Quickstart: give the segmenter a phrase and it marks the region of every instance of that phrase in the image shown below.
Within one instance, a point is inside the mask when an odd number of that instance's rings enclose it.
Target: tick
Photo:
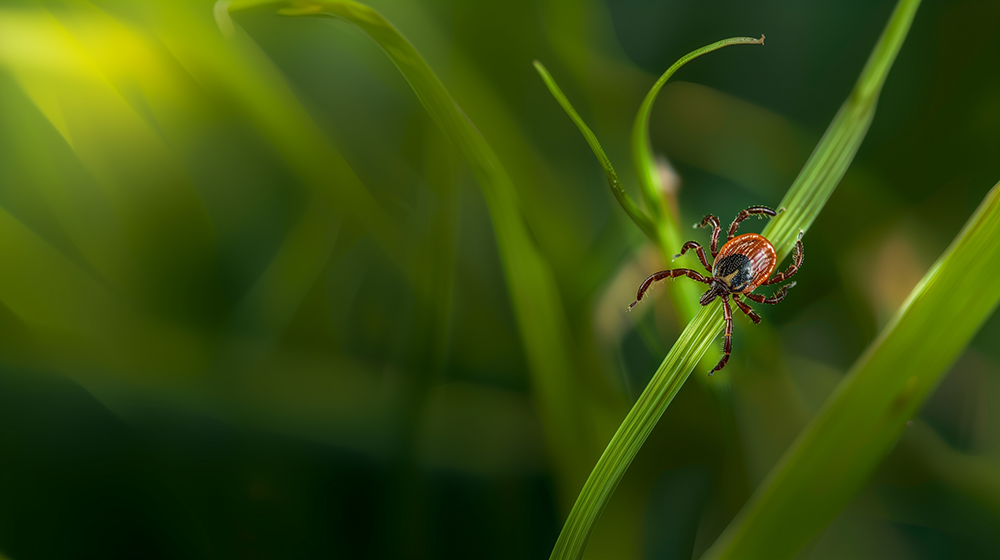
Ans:
[[[710,275],[706,277],[694,270],[683,268],[660,271],[648,277],[639,287],[635,301],[628,307],[629,311],[640,301],[655,282],[666,279],[684,276],[709,285],[709,289],[702,295],[699,301],[702,306],[708,305],[717,297],[722,298],[725,322],[723,356],[709,375],[722,369],[729,360],[732,346],[732,310],[729,303],[730,295],[738,307],[757,325],[761,319],[749,305],[741,300],[741,295],[755,302],[763,304],[775,304],[783,300],[789,289],[795,286],[796,281],[783,286],[771,297],[750,293],[758,287],[782,282],[796,273],[803,262],[802,233],[801,229],[793,251],[793,261],[785,272],[780,272],[771,277],[777,262],[776,251],[770,242],[761,235],[750,233],[736,236],[739,224],[752,215],[774,217],[779,213],[765,206],[753,206],[739,213],[729,228],[727,240],[721,250],[717,249],[721,228],[719,220],[715,215],[707,215],[696,227],[713,226],[710,248],[714,264],[709,266],[703,246],[693,240],[684,244],[678,257],[693,249]]]

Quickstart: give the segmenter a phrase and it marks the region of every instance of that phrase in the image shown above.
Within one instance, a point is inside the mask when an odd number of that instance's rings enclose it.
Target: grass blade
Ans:
[[[480,185],[491,215],[505,275],[533,377],[534,388],[552,456],[559,475],[560,491],[565,503],[572,501],[572,493],[581,486],[592,457],[593,444],[577,406],[575,370],[569,350],[569,336],[554,276],[532,240],[520,213],[519,204],[511,179],[487,142],[458,106],[439,79],[413,45],[377,11],[365,5],[347,1],[327,1],[282,2],[281,14],[295,16],[331,16],[358,26],[378,44],[401,72],[431,116],[452,140],[472,170]],[[228,11],[269,2],[236,1],[228,5]]]
[[[927,273],[873,345],[862,356],[713,548],[704,557],[710,559],[745,558],[791,558],[851,500],[896,442],[916,412],[1000,301],[997,279],[1000,275],[1000,185],[993,188],[952,244]]]
[[[553,96],[576,125],[591,148],[605,172],[613,194],[632,221],[654,242],[658,241],[657,229],[651,218],[637,206],[624,189],[608,157],[594,134],[578,114],[542,63],[536,60],[532,63]]]
[[[712,344],[722,328],[722,310],[718,301],[702,309],[684,330],[618,429],[592,471],[577,499],[561,531],[550,558],[555,559],[577,559],[582,557],[587,541],[603,510],[628,467],[652,430],[697,363]]]
[[[551,93],[577,126],[591,148],[605,172],[612,192],[626,213],[639,228],[656,246],[664,263],[670,262],[675,251],[681,248],[680,235],[671,217],[669,223],[655,220],[637,206],[624,189],[610,161],[596,137],[575,110],[547,70],[539,61],[535,61],[534,66]],[[686,283],[677,283],[670,286],[669,294],[673,305],[683,320],[690,320],[698,311],[697,299],[700,292],[698,286]],[[670,215],[665,210],[656,215]]]
[[[609,159],[594,134],[578,114],[545,67],[538,61],[534,61],[534,66],[553,96],[577,126],[591,148],[605,172],[612,192],[622,207],[632,220],[657,246],[664,263],[671,262],[673,253],[680,249],[682,242],[678,227],[664,197],[649,139],[648,128],[652,106],[661,88],[678,69],[691,60],[709,52],[734,44],[763,44],[763,35],[760,40],[747,37],[740,37],[721,40],[688,53],[676,62],[655,82],[642,103],[635,119],[632,135],[632,150],[642,194],[650,214],[642,211],[625,191]],[[697,286],[683,283],[671,287],[670,294],[675,308],[684,320],[690,320],[698,311],[697,300],[700,290]]]
[[[684,330],[617,431],[588,478],[561,532],[551,555],[552,559],[581,559],[588,539],[611,495],[648,435],[694,367],[724,326],[719,302],[715,302],[700,311]],[[845,173],[872,120],[881,86],[904,40],[920,0],[900,0],[854,88],[783,200],[786,211],[764,228],[764,234],[772,242],[782,258],[789,253],[799,230],[807,230]]]
[[[721,40],[693,51],[683,56],[665,71],[650,89],[643,101],[634,121],[631,139],[633,161],[644,199],[658,225],[657,233],[660,239],[660,244],[668,249],[680,247],[682,241],[676,224],[665,200],[649,136],[649,124],[652,107],[659,92],[671,76],[686,63],[702,55],[730,45],[747,44],[764,44],[763,34],[759,40],[748,37],[738,37]]]
[[[787,210],[768,223],[762,232],[773,244],[781,260],[791,251],[800,229],[806,231],[818,215],[851,163],[873,119],[879,95],[889,70],[906,37],[915,14],[920,4],[920,0],[900,0],[848,98],[838,112],[780,205]]]

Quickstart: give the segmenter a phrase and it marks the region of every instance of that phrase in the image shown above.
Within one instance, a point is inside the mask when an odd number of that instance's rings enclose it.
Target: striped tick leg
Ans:
[[[762,285],[768,285],[781,282],[795,274],[801,266],[803,261],[803,246],[801,240],[804,231],[800,230],[796,244],[793,250],[793,260],[788,269],[775,275]]]
[[[626,309],[630,310],[641,301],[644,296],[654,283],[661,280],[682,276],[686,276],[692,279],[709,285],[711,281],[692,269],[679,268],[675,269],[660,271],[648,277],[640,286],[637,292],[636,300]]]
[[[704,249],[700,244],[695,241],[688,241],[683,246],[680,253],[674,256],[675,259],[685,254],[690,249],[694,249],[696,252],[699,259],[705,268],[711,273],[712,269],[709,265],[707,261]]]
[[[758,303],[765,304],[776,304],[782,300],[786,295],[788,290],[796,285],[796,281],[783,286],[771,297],[766,297],[762,295],[749,293],[743,293],[747,298]]]
[[[778,212],[766,206],[752,206],[741,212],[737,216],[732,223],[728,231],[728,239],[732,239],[735,235],[739,225],[743,221],[753,215],[759,216],[764,215],[771,217],[777,216]]]
[[[756,314],[752,308],[740,299],[740,295],[733,292],[732,296],[734,301],[739,308],[743,312],[751,319],[754,324],[759,324],[761,320],[760,316]]]
[[[713,230],[711,238],[710,250],[714,260],[718,253],[718,241],[721,231],[721,225],[718,218],[713,215],[706,215],[700,224],[695,224],[695,227],[705,227],[710,224],[713,226]]]
[[[729,304],[728,295],[722,296],[725,324],[723,351],[723,356],[720,361],[708,374],[710,377],[715,372],[724,368],[728,361],[732,350],[732,333],[733,327],[732,310]]]

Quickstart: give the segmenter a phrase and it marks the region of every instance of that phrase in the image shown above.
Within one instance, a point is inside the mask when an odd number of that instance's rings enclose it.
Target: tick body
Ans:
[[[777,264],[776,251],[770,242],[761,235],[751,233],[737,236],[736,232],[740,223],[752,215],[773,217],[778,213],[765,206],[753,206],[739,214],[729,228],[726,242],[721,249],[717,249],[721,228],[718,218],[712,215],[706,216],[696,227],[713,226],[710,249],[714,261],[710,267],[703,247],[693,240],[684,244],[678,257],[690,250],[695,250],[701,262],[710,275],[706,277],[691,269],[674,269],[657,272],[646,279],[639,287],[635,301],[628,307],[629,311],[641,300],[655,282],[665,279],[685,276],[708,285],[708,289],[699,300],[701,305],[708,305],[717,297],[722,298],[725,322],[723,357],[709,375],[723,368],[728,361],[731,352],[732,312],[729,302],[730,297],[743,312],[756,324],[760,322],[760,318],[740,297],[741,295],[760,304],[775,304],[782,300],[795,282],[782,286],[771,298],[752,293],[757,287],[782,282],[796,273],[803,262],[802,232],[800,231],[793,253],[793,261],[787,270],[771,276]]]
[[[739,293],[749,292],[765,282],[774,270],[776,263],[776,251],[766,238],[754,233],[749,233],[732,238],[719,250],[712,267],[712,274],[715,279],[725,284],[730,292]]]

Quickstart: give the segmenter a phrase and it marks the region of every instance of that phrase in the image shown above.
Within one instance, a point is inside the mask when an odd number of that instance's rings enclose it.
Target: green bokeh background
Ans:
[[[236,13],[230,38],[219,30],[210,1],[22,2],[7,0],[0,13],[0,558],[545,558],[575,495],[547,438],[485,203],[471,172],[382,51],[356,27],[330,19],[284,18],[267,6]],[[725,222],[749,204],[777,204],[848,93],[893,8],[893,2],[511,1],[381,1],[371,2],[414,43],[511,173],[532,240],[553,271],[572,346],[575,383],[564,388],[587,436],[577,468],[584,476],[682,328],[664,292],[625,316],[639,281],[665,265],[613,199],[594,155],[534,71],[531,60],[542,60],[604,145],[628,188],[634,187],[628,143],[633,115],[654,78],[683,53],[727,36],[767,34],[766,46],[727,48],[686,65],[664,89],[651,117],[652,144],[676,169],[680,224],[714,213]],[[1000,3],[925,0],[885,85],[873,125],[848,173],[805,239],[806,257],[797,287],[756,326],[737,316],[733,357],[724,371],[708,379],[700,366],[667,411],[613,497],[587,548],[587,558],[695,559],[711,544],[1000,177]],[[800,558],[987,558],[1000,556],[1000,487],[964,483],[971,469],[1000,481],[1000,318],[993,315],[866,487]]]

